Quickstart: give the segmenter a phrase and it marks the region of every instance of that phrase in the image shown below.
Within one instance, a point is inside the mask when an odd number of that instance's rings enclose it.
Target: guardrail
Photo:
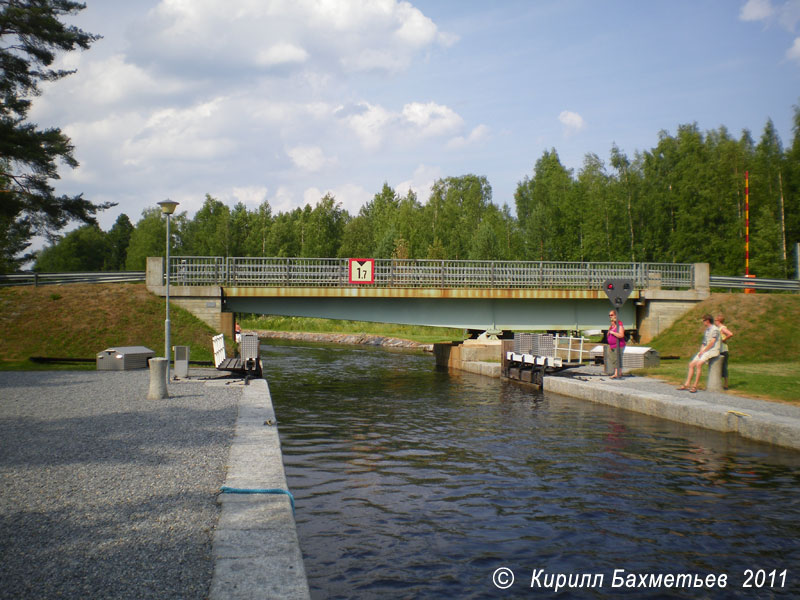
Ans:
[[[787,291],[800,292],[800,280],[764,279],[742,277],[710,276],[710,287],[715,288],[744,289],[755,289],[775,291]]]
[[[39,285],[75,283],[107,283],[136,282],[145,280],[145,271],[129,271],[125,272],[85,272],[63,273],[43,273],[29,272],[6,274],[0,274],[0,286]]]
[[[655,286],[663,288],[692,288],[694,284],[694,265],[665,263],[617,263],[424,260],[374,259],[374,286],[381,287],[490,288],[582,289],[598,289],[606,279],[631,278],[637,290]],[[258,287],[353,287],[349,280],[348,259],[316,258],[209,257],[178,256],[170,258],[170,283],[177,285],[212,285]]]

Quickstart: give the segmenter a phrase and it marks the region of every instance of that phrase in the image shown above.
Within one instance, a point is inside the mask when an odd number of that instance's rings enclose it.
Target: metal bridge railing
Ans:
[[[694,284],[694,266],[690,264],[652,263],[606,263],[526,261],[480,261],[376,259],[374,265],[374,285],[378,287],[455,288],[477,288],[598,289],[607,278],[631,278],[638,290],[656,286],[664,288],[692,288]],[[348,273],[348,259],[317,258],[217,257],[171,256],[171,283],[179,285],[218,285],[252,287],[350,287]]]

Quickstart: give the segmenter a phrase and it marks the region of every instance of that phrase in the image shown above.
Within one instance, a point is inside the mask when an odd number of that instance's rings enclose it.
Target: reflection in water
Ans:
[[[264,363],[278,417],[288,482],[297,502],[298,530],[314,598],[455,598],[508,597],[538,593],[554,597],[551,590],[529,589],[534,569],[567,574],[604,573],[603,589],[571,590],[569,597],[716,597],[796,597],[800,591],[800,500],[800,454],[565,397],[540,395],[516,385],[478,376],[435,370],[429,356],[369,349],[275,344],[264,347]],[[611,590],[613,569],[636,573],[725,573],[730,581],[726,590]],[[745,568],[790,571],[785,589],[742,590]],[[500,566],[511,568],[517,578],[512,590],[496,590],[490,576]]]

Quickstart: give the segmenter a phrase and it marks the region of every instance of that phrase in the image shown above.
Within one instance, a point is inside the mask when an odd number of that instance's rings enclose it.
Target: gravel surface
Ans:
[[[0,372],[0,595],[4,598],[207,598],[213,572],[212,537],[219,513],[216,496],[223,482],[242,388],[235,385],[205,386],[201,380],[170,384],[170,399],[148,402],[149,371],[142,370],[123,372]]]

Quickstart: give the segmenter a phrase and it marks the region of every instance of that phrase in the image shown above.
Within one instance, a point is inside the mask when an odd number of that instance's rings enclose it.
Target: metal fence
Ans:
[[[425,260],[374,259],[374,286],[383,287],[587,289],[597,289],[606,279],[631,278],[638,289],[656,286],[664,288],[692,288],[694,284],[694,266],[690,264],[648,263],[612,263]],[[178,256],[170,258],[170,283],[180,285],[218,285],[252,287],[348,287],[356,285],[349,282],[348,259],[316,258],[210,257]]]
[[[800,292],[800,280],[762,279],[742,277],[710,276],[710,287],[715,288],[740,289],[753,289],[777,291],[787,291]]]
[[[694,288],[694,267],[690,264],[656,263],[605,263],[419,260],[375,259],[375,286],[386,287],[491,288],[595,289],[607,279],[631,278],[638,290],[653,287],[676,289]],[[199,285],[317,287],[346,287],[356,285],[349,283],[348,259],[217,257],[181,256],[170,257],[171,285]],[[145,281],[145,271],[125,271],[127,272],[23,273],[0,274],[0,286],[61,284],[72,283],[112,283]],[[800,292],[800,280],[763,279],[712,275],[709,282],[712,288]]]
[[[27,272],[7,274],[0,274],[0,286],[37,285],[78,283],[112,283],[145,281],[145,271],[128,271],[126,272],[84,272],[62,273],[43,273]]]

